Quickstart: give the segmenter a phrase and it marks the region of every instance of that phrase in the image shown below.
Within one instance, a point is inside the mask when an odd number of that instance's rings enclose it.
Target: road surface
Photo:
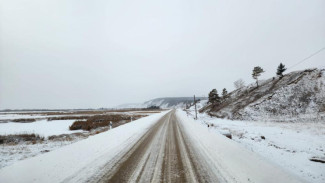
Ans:
[[[212,131],[204,125],[190,118],[183,112],[174,110],[151,116],[126,124],[107,132],[96,135],[54,151],[18,162],[11,166],[0,169],[0,182],[8,182],[12,183],[31,182],[37,183],[50,182],[76,183],[85,182],[111,183],[136,182],[167,182],[171,183],[184,182],[204,182],[215,183],[222,182],[236,183],[240,182],[245,183],[259,182],[268,183],[283,182],[290,183],[305,182],[274,164],[265,160],[264,158],[232,141],[220,134]]]
[[[200,182],[219,182],[219,178],[212,172],[210,172],[202,162],[200,156],[190,144],[186,134],[183,130],[181,124],[179,123],[175,114],[175,109],[164,116],[149,130],[141,138],[134,146],[114,163],[109,163],[104,167],[102,172],[90,182],[98,182],[105,183],[110,182],[114,183],[119,182]]]

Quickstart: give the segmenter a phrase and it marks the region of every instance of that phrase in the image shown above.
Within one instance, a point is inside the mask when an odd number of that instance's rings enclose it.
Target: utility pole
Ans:
[[[195,112],[195,118],[197,121],[197,109],[195,96],[194,94],[194,98]]]

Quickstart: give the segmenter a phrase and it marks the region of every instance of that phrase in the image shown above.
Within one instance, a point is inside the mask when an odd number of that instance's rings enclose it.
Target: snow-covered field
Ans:
[[[49,118],[54,117],[71,116],[81,116],[81,114],[76,114],[66,113],[62,111],[50,111],[53,112],[57,112],[62,114],[60,115],[47,115],[48,111],[29,111],[27,112],[18,112],[20,113],[14,112],[0,112],[0,120],[7,121],[18,119],[36,119],[36,120]],[[91,114],[84,114],[87,115],[93,115]]]
[[[82,132],[82,130],[77,130],[71,131],[70,132],[69,127],[75,120],[55,120],[51,121],[43,120],[42,120],[30,123],[22,123],[12,122],[4,123],[0,123],[0,135],[25,134],[23,133],[28,134],[33,133],[37,134],[46,138],[53,135],[69,134],[72,133]]]
[[[75,120],[53,120],[49,121],[44,118],[53,117],[61,117],[64,115],[42,115],[42,111],[37,111],[34,115],[32,111],[28,111],[25,115],[23,112],[18,114],[12,113],[0,113],[0,120],[8,120],[9,122],[0,123],[0,136],[12,135],[31,134],[35,134],[45,138],[44,140],[37,141],[36,143],[31,141],[17,141],[16,143],[4,144],[0,144],[0,168],[8,166],[24,159],[36,156],[40,154],[55,150],[69,144],[71,144],[83,139],[87,138],[88,135],[96,134],[96,131],[92,132],[85,131],[81,130],[76,130],[70,131],[69,127]],[[108,114],[135,115],[152,115],[154,111],[133,111],[131,112],[107,112],[104,114]],[[23,123],[17,122],[10,122],[10,120],[19,119],[28,119],[26,118],[38,119],[34,122]],[[80,116],[80,114],[67,114],[63,116]],[[52,136],[61,136],[50,140],[47,138]],[[94,115],[92,114],[83,114],[83,116],[88,115]],[[78,135],[77,133],[82,133],[82,135]],[[104,130],[105,129],[100,129],[97,131]]]
[[[27,142],[20,142],[17,144],[2,144],[0,150],[0,168],[10,165],[18,161],[41,154],[61,147],[75,142],[84,138],[75,137],[71,139],[58,141],[48,140],[47,139],[49,136],[66,134],[80,133],[84,132],[82,130],[78,130],[70,131],[69,126],[76,120],[55,120],[51,121],[43,120],[38,121],[29,123],[18,123],[16,122],[0,123],[0,135],[5,135],[28,134],[35,134],[45,138],[45,140],[37,143]]]
[[[323,158],[325,157],[325,122],[312,123],[310,122],[303,123],[277,122],[263,122],[237,121],[225,120],[217,118],[212,118],[205,114],[199,114],[197,122],[207,127],[210,125],[209,130],[216,133],[229,133],[232,135],[232,139],[247,149],[257,153],[274,163],[310,182],[321,183],[325,182],[325,164],[311,161],[309,159],[314,157]],[[189,115],[194,117],[194,112],[192,107],[189,114]]]
[[[11,166],[8,166],[0,169],[0,182],[60,182],[70,180],[71,176],[76,177],[75,182],[82,182],[82,180],[92,175],[96,174],[96,171],[107,162],[122,152],[129,146],[134,143],[155,123],[168,111],[155,114],[118,127],[103,133],[90,137],[86,139],[44,154],[17,162]]]
[[[16,119],[33,119],[38,120],[50,118],[54,117],[77,116],[92,116],[96,114],[77,114],[65,113],[61,111],[52,111],[50,112],[55,112],[62,113],[59,115],[51,115],[45,114],[48,112],[46,111],[37,111],[34,115],[32,110],[27,112],[19,112],[17,115],[17,112],[0,112],[0,120],[5,122],[9,122]],[[143,111],[138,111],[118,112],[109,112],[111,111],[101,113],[101,115],[112,114],[134,115],[142,114],[143,115],[150,115],[154,113],[161,112],[159,111],[152,111],[147,110]]]
[[[20,114],[9,114],[11,113],[6,114],[0,113],[0,120],[6,120],[21,119],[34,119],[43,118],[46,116],[42,115],[36,115]],[[51,117],[55,117],[53,116],[48,116]]]
[[[62,147],[76,142],[84,138],[81,137],[76,137],[70,140],[52,141],[45,141],[41,143],[35,143],[37,144],[29,143],[22,143],[15,145],[0,145],[0,169],[4,167],[9,166],[19,161],[39,155],[45,153],[49,152]]]

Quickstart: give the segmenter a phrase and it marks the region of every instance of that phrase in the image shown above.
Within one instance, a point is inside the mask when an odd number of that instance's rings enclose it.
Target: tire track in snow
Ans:
[[[120,159],[118,163],[106,169],[106,174],[99,178],[98,182],[160,182],[219,182],[215,176],[211,176],[211,172],[207,173],[205,169],[200,168],[205,165],[200,165],[200,158],[187,140],[186,135],[182,132],[182,127],[176,119],[175,110],[166,114]]]

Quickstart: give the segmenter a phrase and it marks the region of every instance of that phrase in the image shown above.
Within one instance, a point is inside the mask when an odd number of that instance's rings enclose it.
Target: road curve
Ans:
[[[89,182],[109,183],[126,182],[196,182],[219,182],[219,178],[207,169],[202,163],[200,156],[196,153],[194,148],[190,144],[186,135],[182,129],[182,125],[178,121],[175,114],[175,109],[162,117],[153,127],[149,129],[131,149],[120,157],[115,163],[110,163],[105,166],[100,174],[99,174]]]

